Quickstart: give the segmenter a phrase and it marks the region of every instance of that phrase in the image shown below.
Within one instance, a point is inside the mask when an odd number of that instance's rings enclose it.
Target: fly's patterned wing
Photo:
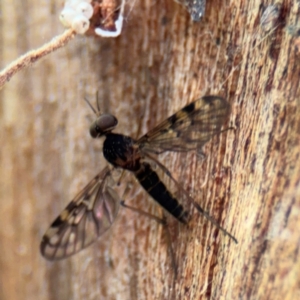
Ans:
[[[204,96],[186,106],[176,113],[164,121],[139,139],[138,142],[142,151],[158,154],[167,151],[179,151],[183,152],[193,150],[201,149],[201,147],[215,135],[219,133],[224,122],[230,112],[230,104],[224,99],[217,96]]]
[[[54,260],[65,258],[74,254],[86,247],[92,243],[111,226],[117,215],[120,203],[120,201],[116,193],[108,184],[111,172],[107,166],[102,172],[95,177],[69,204],[51,225],[43,237],[40,247],[42,255],[47,259]]]

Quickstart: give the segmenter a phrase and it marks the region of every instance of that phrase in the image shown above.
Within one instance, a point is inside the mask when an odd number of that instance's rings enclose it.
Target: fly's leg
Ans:
[[[149,213],[134,207],[125,204],[125,201],[122,200],[120,203],[122,206],[133,211],[138,213],[151,219],[154,220],[163,226],[166,232],[167,241],[169,252],[170,252],[172,267],[174,269],[175,277],[175,281],[177,277],[177,265],[176,263],[174,251],[172,245],[171,236],[166,219],[165,215],[161,218]]]
[[[123,169],[120,177],[117,183],[117,186],[121,186],[120,185],[125,173],[125,170]]]
[[[144,110],[144,112],[140,112],[139,115],[140,115],[139,117],[138,126],[135,136],[135,140],[137,140],[141,134],[142,126],[142,122],[144,118],[145,112]]]
[[[224,235],[226,235],[230,238],[237,244],[238,244],[238,242],[236,238],[219,224],[217,220],[211,216],[208,212],[204,211],[198,203],[194,202],[193,203],[194,205],[200,214],[201,214],[208,220],[213,224],[221,231],[222,231]]]

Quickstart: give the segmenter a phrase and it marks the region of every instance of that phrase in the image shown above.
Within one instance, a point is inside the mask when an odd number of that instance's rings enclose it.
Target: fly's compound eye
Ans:
[[[114,129],[118,123],[118,120],[112,115],[108,114],[104,114],[100,116],[99,116],[95,122],[94,121],[90,127],[90,134],[93,138],[97,138]]]

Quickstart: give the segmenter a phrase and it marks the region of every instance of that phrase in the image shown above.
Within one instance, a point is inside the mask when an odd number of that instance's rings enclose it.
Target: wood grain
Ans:
[[[127,16],[122,35],[115,39],[97,39],[78,36],[63,49],[56,52],[13,78],[1,91],[0,210],[0,299],[193,299],[300,299],[299,225],[300,219],[300,94],[299,89],[300,57],[296,47],[296,38],[289,35],[284,29],[287,24],[296,24],[299,8],[296,1],[282,1],[278,26],[268,37],[260,27],[259,20],[266,4],[259,1],[207,1],[205,17],[198,23],[193,23],[186,11],[172,0],[160,1],[145,0],[128,2]],[[232,112],[227,125],[236,127],[215,138],[204,148],[206,159],[200,158],[193,153],[186,155],[169,154],[163,161],[199,203],[219,220],[224,227],[235,235],[240,244],[236,245],[196,213],[188,228],[170,220],[170,228],[177,261],[179,266],[179,276],[175,281],[163,228],[154,222],[127,210],[122,210],[112,229],[95,244],[70,259],[54,263],[46,262],[39,253],[39,244],[43,234],[51,222],[82,187],[106,165],[101,153],[102,142],[92,140],[88,133],[90,111],[82,98],[94,99],[97,90],[104,110],[115,114],[119,120],[118,132],[135,136],[140,119],[143,133],[191,101],[203,95],[217,94],[226,98],[232,104]],[[48,2],[1,0],[0,7],[2,13],[0,42],[1,68],[26,51],[37,47],[63,31],[58,19],[62,3],[55,0]],[[159,210],[135,182],[126,203],[160,215]]]

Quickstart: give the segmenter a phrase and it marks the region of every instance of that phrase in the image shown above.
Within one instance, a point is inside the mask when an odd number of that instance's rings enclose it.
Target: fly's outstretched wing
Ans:
[[[230,104],[224,99],[217,96],[205,96],[186,106],[176,113],[164,121],[139,139],[138,142],[142,151],[159,154],[165,151],[187,151],[200,148],[215,135],[219,133],[224,122],[230,112]]]
[[[47,259],[52,260],[63,259],[76,253],[92,243],[111,226],[117,215],[120,203],[119,199],[115,191],[108,186],[108,180],[111,172],[107,166],[103,171],[96,176],[69,204],[54,221],[43,237],[40,247],[42,255]]]

